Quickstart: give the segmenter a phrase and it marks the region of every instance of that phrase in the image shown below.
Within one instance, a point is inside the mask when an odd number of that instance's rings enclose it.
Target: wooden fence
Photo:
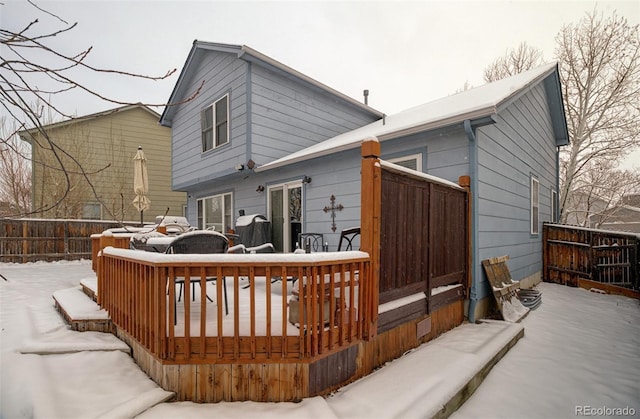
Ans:
[[[0,219],[0,262],[8,262],[23,263],[42,260],[46,261],[88,259],[92,257],[92,250],[91,235],[100,233],[109,228],[119,227],[120,223],[109,221],[67,220],[47,219]]]
[[[599,288],[609,292],[630,295],[634,294],[632,290],[639,291],[640,265],[640,235],[552,224],[543,224],[543,271],[545,280],[572,286],[581,286],[587,288]]]

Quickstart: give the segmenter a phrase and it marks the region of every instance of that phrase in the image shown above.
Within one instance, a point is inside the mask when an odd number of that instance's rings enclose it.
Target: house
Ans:
[[[470,176],[471,202],[471,282],[466,298],[468,318],[474,322],[489,312],[492,292],[481,266],[481,260],[507,254],[512,277],[528,286],[540,280],[542,265],[542,222],[557,220],[558,148],[569,143],[557,65],[551,64],[388,116],[343,95],[247,47],[195,42],[169,102],[181,102],[203,85],[200,95],[187,103],[165,109],[160,123],[173,129],[173,186],[188,193],[187,215],[193,225],[226,230],[233,227],[237,214],[265,214],[271,224],[273,244],[278,251],[289,252],[299,245],[297,232],[321,233],[329,250],[336,250],[341,229],[360,225],[361,204],[360,145],[365,138],[376,137],[381,145],[381,159],[456,183],[460,176]]]
[[[53,142],[71,156],[73,160],[64,155],[60,157],[64,162],[71,184],[65,196],[66,185],[65,174],[59,168],[52,153],[44,143],[37,129],[26,130],[19,133],[22,140],[31,143],[33,155],[32,200],[34,209],[44,208],[49,209],[37,215],[42,218],[70,218],[120,220],[133,221],[140,220],[140,214],[132,204],[135,195],[133,187],[133,159],[139,146],[143,147],[146,156],[148,169],[150,209],[143,212],[145,222],[154,222],[156,216],[166,214],[182,216],[186,202],[186,193],[172,191],[171,177],[168,169],[171,165],[171,135],[170,130],[158,124],[159,114],[141,104],[134,104],[43,126]],[[89,183],[80,172],[81,168],[85,171]],[[52,205],[61,198],[60,204]]]
[[[172,181],[174,190],[188,192],[187,214],[192,225],[224,231],[234,227],[234,217],[239,209],[245,209],[246,213],[265,212],[265,194],[257,193],[253,169],[294,152],[380,119],[383,114],[246,46],[241,46],[195,41],[172,93],[168,103],[178,103],[187,99],[200,89],[200,93],[186,103],[166,108],[160,120],[162,125],[172,128]],[[279,189],[271,185],[269,193],[280,198],[280,202],[272,208],[272,223],[277,224],[291,217],[283,212],[288,194],[293,199],[300,194],[301,188],[295,189],[288,180],[296,181],[295,177],[284,181]],[[293,218],[302,216],[298,213]]]
[[[597,225],[599,229],[627,232],[636,233],[640,233],[640,194],[624,195],[620,204],[612,208],[605,210],[600,213],[589,218],[589,220],[592,226]]]

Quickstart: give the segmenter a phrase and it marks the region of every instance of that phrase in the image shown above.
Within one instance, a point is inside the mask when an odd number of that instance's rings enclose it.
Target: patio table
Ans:
[[[169,236],[165,237],[150,237],[147,241],[147,246],[153,248],[157,252],[164,253],[172,241],[176,239],[176,236]]]

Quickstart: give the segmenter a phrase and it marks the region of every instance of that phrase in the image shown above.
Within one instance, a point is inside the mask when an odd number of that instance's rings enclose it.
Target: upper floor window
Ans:
[[[416,154],[390,159],[388,161],[397,165],[410,169],[422,172],[422,156],[419,152],[418,154]]]
[[[534,234],[539,234],[539,182],[537,178],[532,175],[531,178],[530,193],[531,191],[530,201],[531,209],[530,213],[531,221],[531,226],[530,233],[536,235]]]
[[[229,133],[228,114],[229,116],[228,101],[229,95],[227,94],[215,102],[210,106],[201,111],[202,147],[203,152],[207,151],[225,144],[229,142]]]

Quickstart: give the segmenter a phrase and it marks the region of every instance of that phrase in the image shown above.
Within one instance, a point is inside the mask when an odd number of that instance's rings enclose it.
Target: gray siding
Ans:
[[[510,255],[509,267],[513,278],[519,280],[539,272],[542,267],[542,233],[541,222],[550,220],[550,189],[556,185],[555,166],[555,143],[543,84],[540,84],[499,112],[496,124],[479,128],[477,134],[478,144],[478,227],[477,260],[475,278],[483,278],[479,261],[491,257]],[[530,235],[530,175],[536,176],[539,182],[539,208],[540,234]],[[479,296],[481,298],[490,292],[485,280]]]
[[[241,208],[248,214],[256,213],[267,214],[267,189],[263,192],[255,192],[258,185],[268,186],[301,179],[306,175],[312,178],[312,182],[303,186],[303,199],[305,211],[303,222],[303,231],[323,233],[331,251],[337,249],[340,231],[347,228],[360,225],[361,180],[360,175],[361,161],[360,148],[354,149],[260,173],[250,172],[227,179],[216,181],[207,187],[199,189],[190,201],[189,210],[189,219],[194,224],[196,220],[195,198],[233,191],[235,216]],[[462,129],[447,130],[447,136],[442,132],[424,133],[382,142],[382,158],[386,159],[419,153],[423,153],[423,170],[429,173],[457,183],[459,176],[468,175],[468,149],[466,137]],[[324,212],[324,207],[330,205],[330,195],[336,196],[336,205],[340,204],[345,208],[335,213],[336,232],[331,231],[332,220],[330,213]]]
[[[314,87],[308,86],[286,76],[252,64],[251,83],[252,136],[251,147],[252,159],[259,164],[263,164],[343,133],[373,122],[376,118],[360,109],[341,101]]]
[[[204,85],[200,94],[190,101],[179,106],[173,119],[173,165],[172,169],[174,189],[189,190],[192,186],[233,172],[235,164],[246,163],[246,137],[247,127],[246,90],[247,64],[232,54],[210,51],[202,57],[188,89],[189,94],[196,91],[204,79]],[[200,111],[229,92],[230,126],[230,143],[203,154],[201,146],[201,126]]]
[[[259,165],[284,156],[339,134],[367,124],[375,120],[372,114],[340,100],[315,87],[307,85],[292,77],[237,58],[235,54],[212,51],[206,51],[199,58],[194,75],[186,91],[193,93],[204,79],[205,85],[196,98],[178,107],[173,118],[173,188],[201,195],[207,191],[207,196],[217,181],[233,179],[236,164],[244,164],[251,159]],[[205,153],[201,151],[200,111],[227,93],[230,95],[230,143]]]

